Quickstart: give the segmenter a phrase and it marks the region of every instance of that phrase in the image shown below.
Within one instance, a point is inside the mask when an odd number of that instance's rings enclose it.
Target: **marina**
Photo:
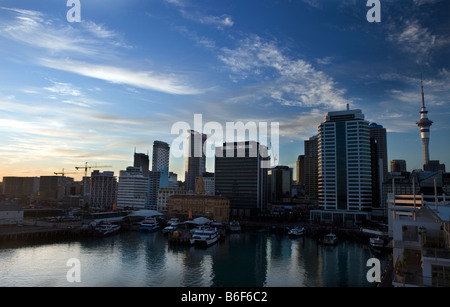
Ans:
[[[367,267],[365,262],[374,256],[382,260],[383,271],[385,266],[385,254],[375,254],[370,248],[369,244],[342,237],[337,244],[330,246],[320,244],[315,237],[305,235],[295,238],[289,237],[287,233],[277,232],[269,228],[258,230],[246,230],[239,233],[224,232],[224,236],[206,248],[192,245],[187,234],[191,231],[183,231],[178,238],[185,240],[185,245],[173,241],[173,235],[160,231],[145,233],[138,231],[120,230],[116,235],[100,238],[92,235],[62,236],[50,238],[35,239],[20,243],[13,240],[4,240],[0,247],[0,261],[4,264],[0,270],[3,286],[152,286],[276,286],[288,287],[309,286],[356,286],[371,287],[376,286],[366,280]],[[80,259],[82,276],[80,283],[69,283],[66,279],[67,268],[66,261],[72,258]]]

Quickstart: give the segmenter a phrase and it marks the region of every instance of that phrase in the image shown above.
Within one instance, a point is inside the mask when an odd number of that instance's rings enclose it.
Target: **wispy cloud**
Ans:
[[[43,66],[77,74],[84,76],[98,79],[117,84],[120,84],[172,94],[185,95],[199,94],[203,91],[192,87],[181,80],[181,77],[171,74],[164,75],[159,73],[147,71],[134,71],[129,69],[105,65],[98,65],[75,61],[63,61],[50,59],[42,59],[38,62]]]
[[[250,83],[255,82],[259,82],[262,86],[260,90],[263,94],[275,101],[283,105],[315,107],[318,106],[325,106],[333,109],[345,107],[345,100],[342,96],[345,94],[345,90],[338,88],[337,84],[332,78],[322,71],[315,69],[311,64],[304,60],[289,58],[277,45],[276,41],[265,40],[256,35],[252,35],[241,40],[235,49],[223,48],[221,53],[218,57],[224,63],[231,73],[231,77],[236,83],[245,80]]]
[[[442,48],[447,48],[450,44],[450,36],[434,33],[428,28],[422,25],[417,18],[413,18],[405,20],[399,24],[395,22],[387,26],[389,31],[386,39],[398,46],[401,50],[415,56],[415,61],[419,64],[429,64],[433,59],[434,52]]]

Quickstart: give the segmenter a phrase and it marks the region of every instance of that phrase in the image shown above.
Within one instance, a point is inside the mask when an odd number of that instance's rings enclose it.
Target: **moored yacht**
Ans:
[[[288,233],[288,236],[292,238],[300,237],[302,236],[304,232],[304,228],[302,227],[295,227],[291,229],[290,229]]]
[[[94,232],[94,236],[99,237],[105,237],[117,234],[120,229],[120,227],[121,226],[112,224],[106,223],[105,224],[101,224],[97,227],[95,228]]]

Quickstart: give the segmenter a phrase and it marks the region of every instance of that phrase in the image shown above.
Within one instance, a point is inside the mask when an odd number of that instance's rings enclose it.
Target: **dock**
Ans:
[[[35,241],[40,239],[63,238],[69,238],[81,236],[91,235],[92,231],[88,229],[75,228],[65,227],[56,227],[34,226],[2,226],[0,229],[0,243],[4,242],[23,241]]]

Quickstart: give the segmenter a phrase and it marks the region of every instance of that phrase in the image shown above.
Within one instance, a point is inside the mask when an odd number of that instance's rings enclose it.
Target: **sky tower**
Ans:
[[[420,112],[421,116],[419,121],[416,124],[420,127],[422,143],[423,143],[424,155],[424,165],[428,165],[430,160],[429,151],[430,126],[431,126],[433,122],[429,120],[427,114],[428,112],[425,107],[422,76],[421,74],[421,80],[422,102],[422,107]]]

